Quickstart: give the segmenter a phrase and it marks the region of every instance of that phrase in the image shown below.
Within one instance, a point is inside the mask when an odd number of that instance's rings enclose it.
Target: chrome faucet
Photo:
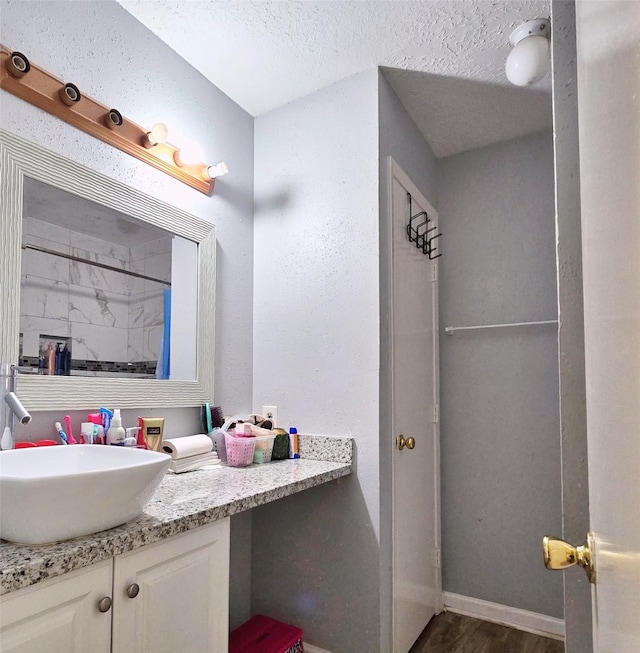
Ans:
[[[14,432],[15,417],[22,424],[28,424],[32,418],[16,394],[16,381],[18,370],[17,366],[6,363],[0,363],[0,438],[4,435],[6,427],[8,427],[12,437]]]

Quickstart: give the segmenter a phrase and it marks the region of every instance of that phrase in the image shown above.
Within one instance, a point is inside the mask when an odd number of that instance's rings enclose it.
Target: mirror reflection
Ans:
[[[29,177],[24,177],[20,303],[20,372],[44,375],[87,376],[194,380],[195,376],[195,339],[197,279],[197,244],[155,226]],[[179,324],[183,324],[192,337],[179,343],[170,334],[180,332]]]

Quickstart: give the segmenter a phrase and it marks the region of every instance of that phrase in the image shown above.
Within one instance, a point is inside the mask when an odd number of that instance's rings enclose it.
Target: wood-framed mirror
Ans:
[[[30,411],[91,409],[106,405],[127,408],[193,407],[213,399],[215,282],[215,226],[207,222],[0,129],[0,281],[0,361],[19,365],[18,394]],[[58,349],[68,345],[73,369],[42,370],[43,348],[49,344]],[[87,343],[89,331],[96,341]]]

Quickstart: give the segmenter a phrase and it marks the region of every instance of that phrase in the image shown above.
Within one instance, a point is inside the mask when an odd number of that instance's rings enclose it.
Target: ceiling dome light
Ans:
[[[527,86],[535,83],[544,77],[550,69],[549,47],[550,23],[548,19],[534,19],[526,22],[513,31],[510,37],[510,42],[513,48],[506,61],[505,70],[508,81],[517,86]]]

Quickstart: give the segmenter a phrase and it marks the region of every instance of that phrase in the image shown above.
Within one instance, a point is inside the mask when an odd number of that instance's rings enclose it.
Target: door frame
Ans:
[[[390,274],[389,295],[392,316],[395,299],[393,289],[393,182],[395,178],[425,210],[436,216],[435,225],[439,224],[437,212],[394,159],[388,155],[387,160],[387,210],[389,218],[387,222],[388,262]],[[434,421],[434,514],[435,518],[434,531],[435,540],[434,545],[437,557],[434,563],[437,569],[436,588],[436,614],[442,612],[443,608],[441,552],[441,507],[440,484],[440,425],[439,418]],[[391,462],[391,523],[392,527],[391,542],[391,597],[392,601],[391,620],[391,641],[393,646],[396,625],[394,605],[395,565],[395,544],[396,530],[394,489],[395,485],[394,447],[395,443],[395,417],[393,413],[394,399],[394,387],[393,364],[389,369],[390,377],[391,407],[390,424],[391,428],[387,442],[389,458]],[[430,261],[434,277],[432,279],[433,327],[433,359],[434,391],[433,402],[439,413],[440,397],[439,332],[439,296],[438,265],[436,261]],[[393,318],[389,322],[390,361],[395,359]]]
[[[556,273],[558,300],[558,354],[561,464],[562,538],[571,543],[582,543],[589,528],[587,424],[582,256],[578,109],[576,19],[575,2],[555,2],[551,2],[551,48],[554,149],[556,247]],[[593,653],[591,589],[585,574],[574,568],[564,574],[565,653]]]

